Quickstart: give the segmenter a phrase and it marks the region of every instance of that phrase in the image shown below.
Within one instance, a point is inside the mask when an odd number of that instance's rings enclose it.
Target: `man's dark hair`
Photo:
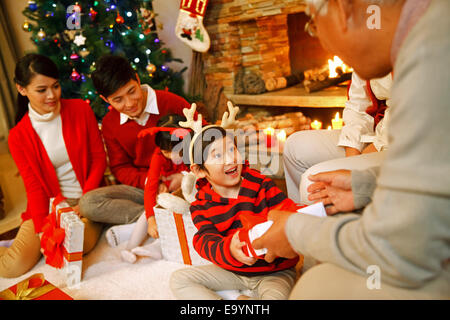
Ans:
[[[137,80],[137,73],[131,66],[128,60],[122,56],[112,55],[104,55],[98,59],[95,65],[96,69],[91,75],[91,78],[96,89],[99,95],[103,95],[106,98],[128,83],[131,80]]]

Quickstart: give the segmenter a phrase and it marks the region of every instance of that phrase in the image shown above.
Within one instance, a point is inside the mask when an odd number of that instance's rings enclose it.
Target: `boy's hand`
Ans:
[[[249,266],[253,265],[257,260],[257,259],[253,257],[249,257],[242,252],[242,247],[246,245],[246,243],[242,241],[240,241],[239,236],[239,231],[233,235],[230,245],[230,248],[231,254],[236,260]]]
[[[157,227],[156,220],[154,216],[150,216],[147,221],[148,223],[148,233],[151,237],[156,239],[159,238],[159,235]]]

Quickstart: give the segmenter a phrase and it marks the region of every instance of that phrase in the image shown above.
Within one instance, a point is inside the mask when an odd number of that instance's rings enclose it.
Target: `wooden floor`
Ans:
[[[0,184],[4,197],[4,204],[5,214],[4,218],[0,220],[0,235],[17,228],[21,222],[21,213],[25,211],[26,207],[26,194],[22,179],[19,175],[17,168],[7,148],[7,145],[5,141],[0,141]]]

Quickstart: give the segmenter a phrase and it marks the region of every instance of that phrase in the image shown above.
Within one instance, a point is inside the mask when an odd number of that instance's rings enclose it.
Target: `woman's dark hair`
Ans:
[[[137,81],[137,73],[131,66],[128,60],[122,56],[110,55],[104,55],[98,59],[95,65],[96,69],[91,73],[91,78],[96,89],[99,95],[101,95],[107,98],[119,89],[125,85],[131,80]]]
[[[23,87],[28,86],[35,75],[40,74],[55,79],[59,79],[59,72],[57,67],[55,63],[49,58],[45,56],[38,54],[27,54],[18,61],[15,68],[15,75],[14,79],[15,83]],[[18,107],[16,115],[15,123],[17,124],[23,117],[28,111],[28,105],[29,101],[27,97],[22,95],[18,92],[17,105]]]
[[[156,134],[155,139],[155,143],[161,150],[170,151],[181,141],[177,140],[174,140],[171,133],[166,131],[161,131]],[[169,114],[160,118],[157,123],[157,127],[182,128],[179,124],[180,121],[186,121],[186,117],[176,114]]]

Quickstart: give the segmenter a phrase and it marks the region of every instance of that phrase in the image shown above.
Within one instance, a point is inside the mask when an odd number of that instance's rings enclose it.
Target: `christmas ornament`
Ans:
[[[70,76],[70,79],[75,82],[80,80],[81,78],[80,74],[74,69],[73,70]]]
[[[42,28],[40,28],[39,32],[37,34],[38,39],[42,41],[43,40],[45,40],[46,34]]]
[[[80,54],[82,58],[84,58],[88,55],[89,55],[90,52],[85,48],[84,48],[80,51],[79,55]]]
[[[86,36],[85,38],[82,34],[78,34],[80,35],[75,36],[75,40],[73,42],[78,46],[84,45],[86,40]]]
[[[76,60],[79,59],[79,56],[74,52],[70,55],[70,59],[72,60]]]
[[[31,27],[28,21],[26,20],[25,20],[22,26],[22,28],[23,30],[28,32],[31,31]]]
[[[74,40],[75,36],[77,31],[75,30],[64,30],[64,36],[65,34],[70,41]],[[66,39],[65,41],[67,41]]]
[[[37,10],[37,5],[35,1],[28,1],[28,9],[33,12]]]
[[[119,12],[117,12],[117,16],[115,21],[117,22],[115,23],[122,24],[125,22],[123,17],[121,16]]]
[[[90,10],[89,15],[92,22],[95,21],[96,15],[97,17],[98,12],[96,12],[91,6]]]
[[[140,8],[140,17],[139,21],[144,34],[146,35],[150,33],[152,28],[154,24],[153,20],[155,16],[155,15],[152,11],[145,8]]]
[[[149,63],[146,67],[146,69],[149,74],[152,74],[157,71],[155,70],[157,69],[155,65],[151,63]]]
[[[188,45],[194,50],[200,52],[206,52],[210,46],[210,38],[203,24],[203,20],[209,0],[182,0],[180,4],[180,8],[175,30],[176,36],[182,41]]]

